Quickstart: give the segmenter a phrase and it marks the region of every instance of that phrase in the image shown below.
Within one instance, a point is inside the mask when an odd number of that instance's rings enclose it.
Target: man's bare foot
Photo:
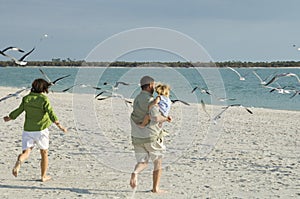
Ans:
[[[18,160],[15,165],[12,171],[12,173],[16,178],[18,175],[18,173],[20,169],[21,163],[22,162]]]
[[[131,174],[130,185],[132,189],[136,188],[137,184],[137,173],[133,173]]]
[[[42,177],[41,181],[44,182],[48,181],[52,178],[49,176],[44,176],[46,177]]]
[[[151,192],[154,193],[160,194],[167,193],[167,192],[168,191],[159,189],[157,190],[153,190],[152,188]]]

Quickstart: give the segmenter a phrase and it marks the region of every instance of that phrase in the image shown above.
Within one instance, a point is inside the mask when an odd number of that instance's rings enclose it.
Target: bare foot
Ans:
[[[42,177],[41,181],[44,182],[48,181],[52,178],[49,176],[44,176],[46,177]]]
[[[130,185],[132,189],[136,188],[137,184],[137,174],[135,173],[133,173],[131,174]]]
[[[154,193],[160,194],[167,193],[167,192],[168,191],[159,189],[157,190],[153,190],[152,188],[151,192]]]
[[[16,178],[18,175],[18,173],[20,169],[21,163],[22,162],[18,160],[15,165],[12,171],[12,173]]]

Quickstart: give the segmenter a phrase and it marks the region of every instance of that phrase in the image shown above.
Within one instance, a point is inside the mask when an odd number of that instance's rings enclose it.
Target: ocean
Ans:
[[[88,68],[84,67],[0,67],[0,86],[7,87],[16,87],[16,90],[23,87],[29,87],[34,79],[39,78],[44,78],[39,69],[42,69],[52,81],[58,78],[66,75],[70,76],[57,82],[58,83],[50,88],[54,92],[59,92],[76,84],[77,85],[68,91],[69,92],[97,94],[103,90],[107,90],[111,90],[116,81],[122,81],[130,83],[130,86],[119,85],[118,89],[114,89],[114,92],[121,94],[127,98],[134,98],[140,90],[138,83],[140,78],[144,75],[150,75],[157,81],[169,84],[172,90],[171,95],[171,99],[178,99],[193,103],[198,103],[202,100],[207,104],[225,105],[236,104],[240,104],[246,107],[266,108],[284,110],[300,110],[300,95],[290,98],[293,93],[287,94],[281,94],[276,91],[270,92],[271,88],[267,88],[261,85],[259,79],[254,75],[253,70],[263,79],[269,77],[268,80],[276,74],[285,73],[294,73],[300,76],[300,68],[234,68],[246,79],[242,81],[236,73],[228,68],[180,68],[158,67],[117,68],[111,67],[107,68],[95,67]],[[283,77],[278,79],[275,83],[270,84],[271,87],[288,86],[300,91],[300,85],[298,81],[295,77]],[[212,95],[204,94],[198,89],[192,93],[192,89],[197,86],[203,89],[207,89]],[[102,90],[97,90],[91,88],[91,86],[101,87]],[[218,98],[229,98],[233,100],[221,100]],[[109,84],[104,85],[105,82]]]

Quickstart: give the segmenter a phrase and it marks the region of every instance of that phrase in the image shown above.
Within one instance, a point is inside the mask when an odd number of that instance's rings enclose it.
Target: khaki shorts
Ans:
[[[163,157],[163,153],[165,152],[166,148],[161,139],[158,139],[158,141],[153,142],[149,143],[137,144],[132,145],[134,146],[135,156],[138,163],[148,163],[150,158],[151,158],[152,161],[156,161],[155,160]]]
[[[23,131],[22,138],[22,150],[27,150],[25,149],[33,148],[36,144],[39,148],[40,149],[48,149],[49,147],[49,132],[47,127],[46,129],[45,129],[41,131],[34,131],[30,132],[26,131]]]

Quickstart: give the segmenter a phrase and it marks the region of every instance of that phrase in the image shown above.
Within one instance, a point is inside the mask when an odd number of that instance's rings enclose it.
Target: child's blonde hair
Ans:
[[[163,95],[169,97],[170,95],[170,89],[171,89],[169,85],[164,84],[160,83],[158,83],[155,87],[155,91],[156,91],[158,95]]]

